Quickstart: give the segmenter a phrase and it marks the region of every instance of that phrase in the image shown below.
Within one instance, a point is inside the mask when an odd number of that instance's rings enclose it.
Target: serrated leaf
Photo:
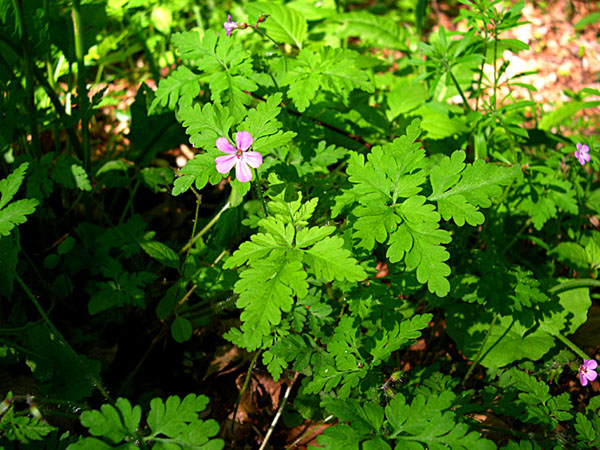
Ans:
[[[0,235],[5,236],[9,236],[12,229],[21,224],[25,223],[28,220],[26,216],[34,213],[39,203],[39,201],[35,199],[22,199],[11,203],[0,211]]]
[[[107,404],[102,405],[101,410],[86,411],[81,414],[81,423],[89,429],[90,434],[103,437],[113,444],[117,444],[123,441],[128,436],[134,437],[141,418],[141,406],[132,407],[129,401],[123,398],[118,398],[114,406]]]
[[[200,92],[200,77],[185,66],[180,66],[167,77],[160,81],[153,101],[147,114],[151,114],[157,106],[167,106],[174,111],[181,97],[182,102],[179,105],[191,105],[192,101]]]
[[[182,122],[183,126],[187,128],[186,131],[190,136],[190,141],[193,146],[206,149],[206,150],[215,148],[216,139],[220,137],[227,137],[234,121],[230,114],[229,109],[218,104],[207,103],[203,106],[198,104],[191,106],[183,106],[179,111],[179,117]]]
[[[2,209],[7,203],[11,201],[14,196],[18,191],[24,179],[29,163],[23,163],[4,179],[0,181],[0,209]]]
[[[352,282],[360,281],[365,279],[367,275],[365,271],[360,267],[355,259],[351,257],[351,252],[343,248],[344,241],[341,237],[328,237],[319,241],[312,247],[304,252],[304,260],[308,266],[309,270],[318,278],[322,278],[328,281],[338,280],[342,281],[346,280]]]
[[[272,327],[278,325],[281,320],[281,312],[289,312],[294,302],[294,296],[301,298],[306,295],[308,287],[306,280],[306,274],[300,261],[287,261],[283,260],[263,260],[255,261],[251,267],[240,274],[240,280],[235,284],[234,291],[240,295],[236,306],[244,310],[241,315],[242,325],[241,329],[246,337],[245,345],[249,351],[258,348],[261,344],[263,336],[270,334]]]
[[[464,163],[466,155],[463,151],[456,151],[449,157],[444,157],[437,166],[431,170],[430,177],[433,191],[428,200],[437,202],[439,212],[445,220],[453,219],[458,226],[462,226],[466,222],[473,226],[483,223],[485,216],[477,209],[481,207],[490,207],[492,198],[502,195],[502,186],[509,184],[518,174],[519,169],[516,165],[509,169],[486,164],[481,160],[477,160],[471,166]]]
[[[438,395],[432,395],[427,399],[421,395],[417,395],[409,405],[403,394],[397,394],[385,408],[385,414],[394,430],[393,436],[397,443],[397,447],[415,441],[427,446],[438,448],[456,448],[490,450],[497,448],[493,442],[482,438],[478,432],[469,432],[469,428],[465,424],[458,422],[456,414],[450,410],[455,394],[450,391],[445,391]]]
[[[366,72],[360,69],[356,62],[359,54],[351,50],[335,49],[327,46],[318,52],[308,49],[303,49],[279,84],[289,87],[288,94],[300,112],[304,111],[310,104],[319,90],[333,93],[346,101],[353,90],[358,89],[372,93],[374,88]]]

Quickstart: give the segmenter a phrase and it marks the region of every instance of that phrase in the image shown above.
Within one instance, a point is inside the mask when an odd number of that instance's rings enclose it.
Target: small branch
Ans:
[[[77,61],[78,100],[81,117],[83,165],[86,170],[89,170],[90,156],[89,126],[88,124],[89,102],[86,82],[86,78],[83,29],[81,10],[81,0],[73,0],[72,18],[74,30],[75,50]]]
[[[231,429],[233,433],[234,429],[234,425],[236,421],[236,417],[239,406],[242,396],[246,390],[249,384],[254,366],[258,358],[262,351],[263,350],[259,349],[255,353],[250,363],[245,379],[243,386],[239,393],[233,413]]]
[[[292,381],[288,386],[275,416],[259,449],[260,450],[264,450],[276,425],[287,402],[287,400],[296,381],[300,373],[296,372]]]

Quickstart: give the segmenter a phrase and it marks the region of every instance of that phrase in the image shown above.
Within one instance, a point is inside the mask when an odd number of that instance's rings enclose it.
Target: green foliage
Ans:
[[[28,163],[23,163],[6,178],[0,181],[0,235],[5,236],[9,236],[12,229],[21,224],[27,222],[27,216],[34,213],[39,203],[36,199],[23,199],[11,202],[19,189],[25,177],[25,173],[28,167]]]
[[[456,32],[433,26],[429,2],[365,2],[305,0],[194,4],[186,0],[0,1],[0,147],[6,178],[0,181],[0,360],[13,390],[0,405],[1,444],[9,448],[93,448],[211,449],[283,445],[284,431],[265,436],[271,412],[262,400],[261,362],[274,380],[295,380],[277,429],[328,422],[317,442],[326,449],[464,448],[592,448],[600,445],[599,397],[591,397],[596,381],[581,387],[575,382],[581,359],[593,359],[596,317],[591,309],[600,261],[599,137],[586,133],[597,125],[580,111],[598,106],[598,89],[564,92],[571,100],[551,111],[518,92],[537,90],[522,80],[506,55],[528,49],[528,44],[503,33],[522,25],[523,2],[459,0]],[[263,161],[249,184],[216,172],[217,138],[233,141],[239,131],[249,132]],[[207,397],[182,392],[202,380],[201,392],[220,390],[246,370],[248,383],[232,425],[236,393],[216,396],[221,424],[207,418]],[[574,157],[577,143],[589,146],[590,161],[583,165]],[[590,351],[589,356],[565,338],[572,335]],[[152,398],[174,387],[181,396]],[[575,25],[580,30],[595,17],[594,12]],[[142,80],[141,84],[132,100],[130,86]]]
[[[164,402],[159,398],[154,398],[150,403],[150,408],[146,420],[149,429],[144,428],[140,422],[142,417],[142,408],[138,405],[132,407],[128,400],[121,398],[117,399],[115,405],[105,404],[98,410],[86,411],[81,414],[81,422],[93,437],[84,437],[74,444],[69,445],[68,450],[96,448],[100,449],[119,448],[136,448],[134,442],[138,440],[144,443],[154,443],[154,448],[175,449],[221,450],[225,443],[220,439],[212,439],[217,433],[219,429],[218,424],[213,420],[206,421],[199,419],[198,414],[204,410],[208,403],[208,397],[189,394],[182,400],[176,396],[171,396]]]
[[[334,230],[332,227],[307,227],[306,225],[317,205],[316,198],[302,204],[301,199],[291,202],[285,202],[283,192],[266,205],[275,215],[259,220],[258,225],[261,232],[254,234],[248,242],[243,243],[237,251],[225,262],[224,269],[246,264],[247,268],[241,272],[240,279],[235,286],[233,291],[240,295],[236,305],[243,310],[241,317],[243,323],[241,329],[244,337],[236,336],[236,343],[250,350],[261,347],[264,338],[270,335],[272,328],[281,322],[281,312],[289,312],[295,300],[299,300],[305,297],[308,291],[307,273],[313,275],[316,279],[329,282],[336,281],[348,281],[357,282],[365,278],[366,274],[348,250],[343,247],[343,240],[339,237],[330,237]]]
[[[357,218],[353,222],[353,236],[359,240],[359,246],[371,251],[377,242],[388,246],[386,255],[393,264],[403,260],[407,271],[415,270],[420,283],[427,284],[429,291],[443,297],[449,292],[450,286],[447,280],[451,270],[445,262],[450,256],[443,245],[451,241],[450,232],[440,228],[440,219],[452,220],[461,227],[466,222],[473,225],[482,224],[484,217],[478,208],[491,206],[491,198],[499,196],[502,192],[501,186],[508,184],[516,175],[517,169],[491,166],[479,161],[471,165],[464,164],[465,154],[459,151],[454,153],[451,158],[445,157],[428,174],[426,157],[417,140],[420,134],[419,122],[413,122],[403,137],[383,146],[374,147],[365,159],[362,154],[351,153],[347,171],[354,186],[337,199],[335,215],[346,206],[356,201],[360,205],[352,208],[352,214]],[[432,192],[428,197],[420,194],[429,176]],[[427,201],[437,203],[437,211],[435,206]]]
[[[469,428],[451,408],[456,397],[451,391],[446,391],[439,395],[423,396],[418,394],[410,403],[403,394],[398,394],[383,408],[375,403],[361,404],[355,400],[330,399],[324,402],[325,408],[342,422],[349,422],[351,426],[340,425],[326,429],[316,441],[326,449],[340,448],[346,445],[358,449],[358,444],[362,443],[361,449],[391,449],[390,443],[395,443],[397,448],[421,449],[426,448],[456,448],[491,449],[496,448],[492,441],[481,438],[477,432],[468,430]]]
[[[289,87],[288,94],[300,112],[306,110],[319,91],[329,92],[340,98],[343,102],[347,102],[349,95],[356,88],[367,92],[373,92],[373,87],[366,73],[361,70],[358,53],[350,50],[335,49],[330,47],[326,47],[318,52],[308,49],[303,49],[282,79],[281,84]]]

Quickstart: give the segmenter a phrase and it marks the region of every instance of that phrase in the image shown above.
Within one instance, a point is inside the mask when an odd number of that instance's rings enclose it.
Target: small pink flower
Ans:
[[[224,23],[224,27],[226,31],[226,35],[229,36],[232,34],[233,30],[234,30],[240,27],[240,24],[237,23],[233,21],[232,22],[231,15],[228,15],[228,21]]]
[[[599,366],[595,360],[584,360],[582,366],[581,364],[579,368],[578,375],[579,379],[582,386],[586,386],[588,383],[588,381],[594,381],[597,377],[597,372],[594,370]]]
[[[221,151],[229,155],[222,156],[215,158],[217,171],[222,174],[227,174],[235,165],[236,169],[236,178],[241,182],[246,182],[251,180],[253,175],[250,167],[257,169],[262,164],[263,160],[260,153],[253,151],[246,151],[253,145],[253,139],[250,133],[246,131],[241,131],[236,133],[236,147],[233,146],[226,137],[221,137],[216,140],[216,147]]]
[[[577,151],[574,152],[575,157],[577,158],[582,166],[586,164],[586,162],[589,162],[591,158],[589,154],[589,148],[586,144],[577,143],[576,148],[577,146]]]

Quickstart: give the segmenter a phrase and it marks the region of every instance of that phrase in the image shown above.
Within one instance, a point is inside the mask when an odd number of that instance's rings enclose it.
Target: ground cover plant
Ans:
[[[600,107],[600,90],[589,87],[569,94],[569,102],[544,106],[514,94],[518,90],[532,93],[537,89],[510,70],[510,56],[529,47],[509,33],[523,25],[523,1],[450,0],[455,28],[439,27],[432,12],[439,4],[425,1],[358,2],[323,0],[204,2],[153,0],[0,0],[0,149],[3,155],[0,188],[0,357],[1,371],[0,436],[2,448],[97,449],[345,448],[350,449],[531,449],[600,447],[597,276],[600,265],[600,140],[581,111]],[[599,13],[592,11],[576,24],[579,30],[594,26]]]

